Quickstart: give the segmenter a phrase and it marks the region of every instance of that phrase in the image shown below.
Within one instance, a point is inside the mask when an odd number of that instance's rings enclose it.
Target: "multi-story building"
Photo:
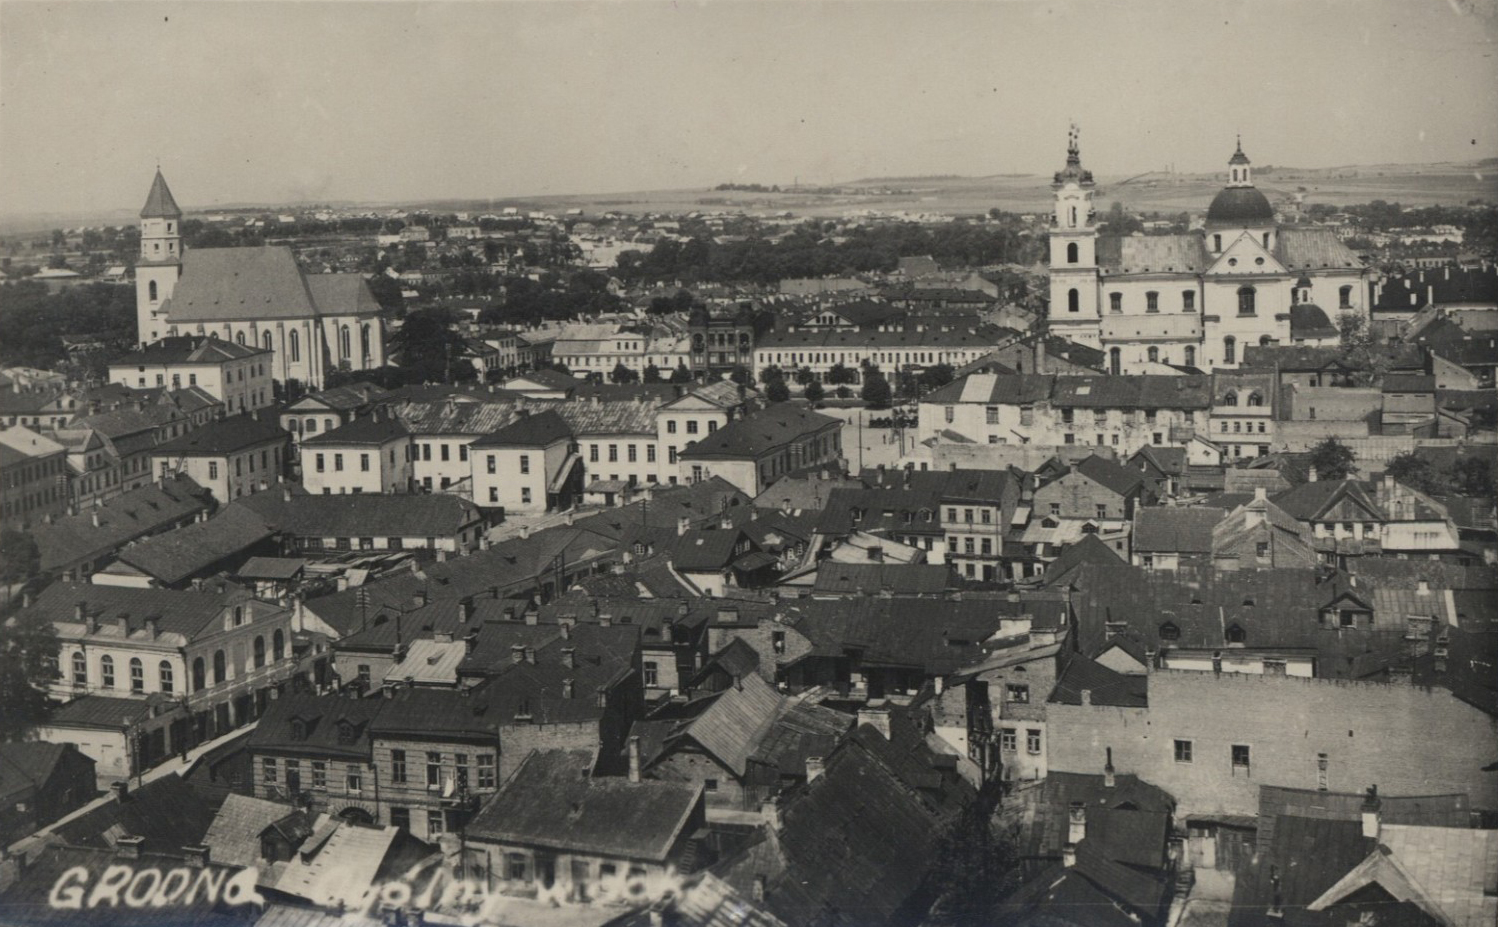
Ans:
[[[640,332],[620,329],[617,325],[592,323],[564,327],[557,334],[553,344],[551,360],[564,366],[573,374],[590,374],[607,380],[616,368],[622,366],[640,377],[652,366],[665,378],[679,366],[688,366],[689,357],[687,336],[665,329]]]
[[[0,512],[7,524],[25,527],[36,521],[64,512],[69,504],[69,472],[66,447],[26,427],[15,426],[0,431]]]
[[[221,420],[160,444],[150,450],[152,469],[161,479],[184,473],[211,493],[220,504],[272,487],[282,479],[289,436],[277,425],[254,414]]]
[[[688,366],[698,378],[712,381],[731,374],[735,368],[755,369],[755,333],[751,311],[745,306],[696,308],[690,313],[688,330],[690,337],[690,359]]]
[[[1241,367],[1236,370],[1219,372],[1214,377],[1213,402],[1206,436],[1223,448],[1225,457],[1235,458],[1267,456],[1275,440],[1276,411],[1279,407],[1278,396],[1278,378],[1274,370]]]
[[[919,441],[992,444],[1091,445],[1108,448],[1120,456],[1130,456],[1144,446],[1180,445],[1206,430],[1211,402],[1211,378],[1206,376],[1074,376],[970,374],[923,397],[919,407]]]
[[[217,585],[203,591],[182,591],[62,582],[49,586],[23,614],[48,622],[58,638],[58,676],[52,687],[54,697],[78,699],[129,699],[139,701],[145,719],[134,737],[129,757],[99,751],[93,740],[74,740],[43,722],[39,728],[52,742],[74,742],[97,762],[99,775],[117,778],[134,774],[165,757],[251,721],[266,704],[270,693],[294,673],[292,612],[274,603],[260,600],[239,586]]]
[[[199,422],[173,403],[156,403],[78,417],[54,433],[55,439],[67,448],[71,481],[70,492],[73,503],[83,505],[110,499],[150,483],[154,479],[150,455],[158,445],[185,435]]]
[[[510,424],[470,444],[469,450],[474,498],[482,506],[501,508],[507,513],[533,514],[570,506],[581,488],[580,455],[575,451],[572,430],[557,411],[547,410],[533,414],[524,414]]]
[[[295,452],[304,438],[334,430],[368,412],[372,406],[387,394],[386,390],[369,383],[358,383],[307,394],[291,403],[282,410],[280,418],[282,428],[291,434]]]
[[[805,331],[772,332],[763,336],[755,348],[754,361],[756,373],[770,366],[779,367],[789,374],[801,368],[808,369],[817,382],[830,384],[829,373],[837,366],[852,372],[850,386],[856,389],[862,382],[865,366],[876,366],[889,378],[902,371],[918,371],[941,364],[957,367],[973,362],[993,350],[1001,331],[977,326],[954,329],[932,328],[903,330]]]
[[[682,481],[695,483],[718,475],[751,497],[757,495],[782,476],[807,469],[838,464],[841,460],[841,420],[784,403],[779,403],[739,419],[688,445],[677,455]]]
[[[133,353],[116,359],[109,364],[109,381],[123,386],[141,389],[160,387],[175,390],[196,385],[221,402],[229,414],[248,412],[273,404],[275,400],[271,374],[273,351],[217,338],[170,337],[137,348]]]
[[[1090,172],[1082,169],[1076,130],[1072,129],[1065,168],[1055,175],[1051,241],[1050,332],[1105,351],[1111,373],[1161,373],[1160,365],[1176,364],[1207,369],[1238,366],[1248,345],[1292,344],[1291,308],[1313,289],[1322,300],[1336,293],[1336,313],[1367,316],[1366,290],[1370,270],[1327,228],[1280,224],[1268,198],[1253,185],[1250,161],[1239,146],[1228,163],[1227,184],[1208,207],[1204,229],[1173,235],[1099,236],[1093,200],[1096,188]]]
[[[409,492],[412,487],[410,430],[400,420],[384,410],[377,411],[330,431],[306,437],[302,441],[301,475],[304,487],[311,493],[328,494]]]

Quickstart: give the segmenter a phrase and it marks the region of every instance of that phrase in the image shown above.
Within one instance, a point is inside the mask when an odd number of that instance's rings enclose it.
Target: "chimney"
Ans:
[[[1266,488],[1262,486],[1259,486],[1254,488],[1254,502],[1267,502],[1267,495]]]
[[[1110,746],[1106,750],[1106,761],[1104,769],[1104,782],[1105,788],[1111,789],[1115,787],[1115,769],[1112,762],[1112,751]]]
[[[1069,842],[1062,847],[1062,861],[1064,867],[1069,868],[1076,866],[1076,848],[1073,843]]]
[[[436,553],[436,562],[443,563],[447,561],[447,551],[443,548],[439,548]]]
[[[1267,917],[1282,920],[1284,916],[1283,907],[1283,896],[1281,888],[1281,878],[1277,866],[1271,864],[1270,871],[1270,880],[1272,891],[1271,902],[1265,913]]]
[[[1081,705],[1086,706],[1091,706],[1091,689],[1081,689],[1080,696]]]
[[[533,647],[529,646],[525,646],[523,652],[525,662],[529,664],[535,664],[535,651]]]
[[[129,800],[129,789],[127,781],[121,780],[111,783],[111,789],[113,793],[113,800],[119,803],[123,803]]]
[[[1068,830],[1067,843],[1072,844],[1080,843],[1086,836],[1086,807],[1084,803],[1079,801],[1070,802],[1068,817]]]
[[[767,888],[767,878],[763,875],[756,875],[753,882],[752,897],[754,902],[762,904],[765,900]]]
[[[602,627],[610,627],[612,624],[612,615],[606,611],[597,615],[599,626]]]
[[[188,865],[193,868],[204,868],[211,862],[211,848],[206,845],[183,846],[183,852]]]
[[[1046,374],[1047,361],[1045,339],[1043,334],[1037,336],[1035,342],[1033,364],[1033,373],[1037,375],[1042,375]]]
[[[686,516],[682,516],[678,518],[677,525],[677,533],[679,537],[683,535],[690,529],[690,519]]]
[[[75,603],[75,612],[74,619],[76,623],[82,624],[87,622],[88,618],[86,611],[86,602],[81,600]]]
[[[157,619],[148,616],[143,623],[149,639],[154,640],[159,637],[159,632]]]
[[[415,599],[418,607],[425,607],[428,603],[428,590],[424,587],[415,591]]]
[[[30,588],[23,590],[22,597],[22,609],[28,609],[32,606],[33,598]]]
[[[641,779],[641,753],[640,738],[637,734],[629,737],[628,746],[628,780],[632,783],[639,783]]]
[[[283,502],[288,503],[292,502],[292,493],[290,487],[288,486],[283,488],[282,493]]]
[[[1313,466],[1308,469],[1308,481],[1313,483],[1318,481],[1318,472],[1316,467]]]
[[[890,717],[888,708],[881,708],[863,707],[858,710],[857,717],[857,726],[872,725],[887,741],[891,739]]]
[[[512,662],[517,664],[523,662],[525,657],[525,650],[524,645],[517,643],[511,645],[511,658]]]
[[[126,835],[118,837],[115,842],[115,850],[118,857],[124,859],[139,859],[141,855],[141,848],[145,838],[141,836]]]
[[[100,517],[97,509],[91,513],[92,519],[92,524],[94,528],[101,528]]]
[[[472,619],[474,610],[474,605],[471,598],[465,598],[460,600],[458,608],[460,622],[465,623]]]
[[[821,756],[808,756],[806,759],[806,775],[808,783],[812,782],[823,775],[825,771],[825,759]]]
[[[1429,595],[1430,591],[1429,581],[1421,578],[1417,583],[1417,595]]]
[[[528,539],[531,529],[529,523],[520,525],[519,532],[520,539]]]
[[[574,696],[574,681],[571,677],[562,681],[561,691],[563,700],[571,700]]]
[[[1362,833],[1364,837],[1375,840],[1379,839],[1381,832],[1381,800],[1378,796],[1377,785],[1372,785],[1367,791],[1366,796],[1361,808]]]
[[[569,669],[576,668],[575,648],[571,647],[566,647],[561,650],[563,666]],[[566,626],[563,626],[564,631],[563,636],[566,640]]]

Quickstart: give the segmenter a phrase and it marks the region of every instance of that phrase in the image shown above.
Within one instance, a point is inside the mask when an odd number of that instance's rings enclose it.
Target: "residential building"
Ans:
[[[185,474],[211,493],[221,505],[275,486],[283,478],[289,435],[275,423],[255,413],[221,420],[155,446],[150,450],[151,472],[164,479],[171,475]]]
[[[378,493],[404,493],[412,490],[412,447],[410,431],[404,423],[384,409],[376,411],[329,431],[303,437],[300,450],[302,483],[308,492],[318,494]]]
[[[370,550],[429,550],[441,555],[467,552],[478,546],[488,523],[480,511],[466,500],[450,495],[396,494],[305,495],[293,492],[287,485],[277,491],[260,493],[234,504],[248,508],[279,534],[288,548],[310,554],[326,551]]]
[[[294,449],[298,449],[303,438],[329,431],[348,423],[365,414],[388,393],[385,389],[367,383],[358,383],[306,394],[288,405],[281,411],[280,420],[282,428],[291,434]]]
[[[99,500],[83,509],[33,526],[31,532],[40,552],[40,572],[45,575],[65,580],[84,580],[111,562],[118,552],[133,542],[184,527],[207,516],[212,507],[212,498],[188,476],[180,475],[122,493],[107,501]]]
[[[1278,379],[1274,371],[1243,366],[1235,370],[1218,372],[1214,378],[1212,407],[1206,436],[1224,448],[1225,457],[1234,458],[1266,456],[1275,442],[1276,411],[1279,407],[1278,396]]]
[[[275,401],[272,379],[273,352],[268,349],[221,339],[215,336],[204,338],[185,336],[164,338],[148,345],[139,346],[130,354],[110,361],[109,380],[123,386],[142,389],[153,387],[176,389],[197,386],[222,403],[231,416],[271,406]]]
[[[0,743],[0,842],[7,846],[81,807],[96,796],[95,762],[70,743],[26,742]]]
[[[841,420],[782,403],[754,413],[728,424],[688,445],[677,455],[681,480],[693,483],[719,475],[748,495],[755,496],[785,474],[837,464],[841,459]]]
[[[469,461],[472,468],[472,485],[476,502],[487,507],[501,508],[508,514],[533,514],[572,506],[581,492],[583,460],[576,448],[572,429],[557,411],[547,410],[533,414],[521,409],[518,419],[467,446]],[[616,460],[618,453],[616,443],[610,451],[610,457]],[[596,459],[598,444],[592,443],[592,459]]]
[[[26,526],[66,511],[69,504],[69,471],[66,447],[26,427],[17,425],[0,431],[0,514],[8,524]]]

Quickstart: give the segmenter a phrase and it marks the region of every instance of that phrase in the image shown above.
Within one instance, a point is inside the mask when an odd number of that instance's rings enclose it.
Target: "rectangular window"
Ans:
[[[531,487],[521,487],[521,502],[524,504],[529,504],[532,500]]]
[[[1184,312],[1194,312],[1195,308],[1195,292],[1188,290],[1182,292],[1183,306]]]
[[[589,447],[589,462],[594,463],[599,462],[599,445],[595,444],[591,444]]]
[[[1192,755],[1193,745],[1191,740],[1174,740],[1174,754],[1175,762],[1188,764],[1192,762]]]
[[[365,453],[360,453],[360,468],[361,472],[369,472],[370,468],[370,463],[369,454]]]
[[[1106,504],[1096,504],[1096,518],[1103,519],[1107,518],[1107,508]]]
[[[627,461],[631,463],[637,463],[637,446],[633,444],[627,445]]]
[[[1000,751],[1013,752],[1017,751],[1017,731],[1013,728],[1002,728],[1000,732]]]
[[[529,455],[523,454],[519,458],[519,472],[522,474],[530,474],[530,459]],[[491,454],[491,467],[490,472],[493,473],[492,463],[493,459]]]
[[[343,470],[343,455],[340,453],[334,453],[334,472],[340,472]]]
[[[212,481],[218,478],[218,463],[215,461],[209,461],[209,477]],[[318,471],[322,472],[322,459],[321,455],[318,455]]]
[[[688,420],[686,423],[686,433],[690,435],[699,434],[698,422],[695,420]]]
[[[1230,747],[1232,772],[1236,775],[1241,771],[1245,774],[1250,770],[1250,747],[1246,745],[1239,745],[1235,744]]]
[[[709,778],[704,781],[705,792],[714,793],[719,790],[719,780],[715,778]]]
[[[465,463],[468,459],[468,445],[459,445],[459,460]]]
[[[446,462],[450,460],[450,446],[445,443],[442,443],[439,448],[441,461]]]
[[[656,463],[657,459],[656,454],[656,449],[655,445],[646,444],[646,463]],[[655,479],[652,475],[651,480]]]
[[[356,764],[349,764],[346,769],[346,781],[347,791],[351,793],[357,793],[362,791],[362,772],[360,766]]]
[[[677,422],[674,420],[667,420],[667,434],[677,434]]]
[[[426,775],[427,789],[432,790],[437,789],[440,785],[441,752],[427,752],[426,757]]]
[[[499,500],[498,495],[498,488],[491,486],[489,489],[489,503],[498,503]]]
[[[268,757],[262,758],[262,782],[270,784],[277,782],[277,762],[274,758]]]
[[[1151,291],[1146,293],[1147,312],[1156,314],[1159,310],[1158,299],[1159,293]]]
[[[429,837],[441,835],[444,831],[444,813],[440,810],[429,810],[427,813],[427,825]]]
[[[477,787],[481,789],[492,789],[496,787],[496,777],[495,756],[491,754],[480,754],[477,758]]]
[[[1041,731],[1038,729],[1027,729],[1026,733],[1027,741],[1027,752],[1032,755],[1038,755],[1041,751]]]
[[[391,751],[392,770],[391,777],[393,783],[405,783],[407,780],[407,767],[406,752],[401,749],[395,749]]]
[[[492,475],[497,473],[496,456],[490,453],[487,457],[487,473]],[[522,472],[528,472],[528,458],[522,455]]]
[[[506,858],[507,877],[511,881],[525,881],[527,877],[527,857],[519,853],[507,853]]]
[[[461,789],[466,789],[469,784],[469,772],[468,755],[459,753],[454,755],[454,759],[455,779],[457,787]]]
[[[1006,687],[1006,700],[1011,703],[1022,704],[1028,704],[1030,700],[1030,693],[1028,684],[1008,684]]]
[[[658,664],[653,661],[646,661],[642,663],[642,670],[644,678],[644,685],[648,687],[653,687],[658,685]]]
[[[986,418],[986,424],[995,425],[1000,424],[999,409],[997,406],[989,406],[985,408]]]
[[[608,445],[608,460],[610,463],[614,463],[618,462],[618,447],[615,443]]]

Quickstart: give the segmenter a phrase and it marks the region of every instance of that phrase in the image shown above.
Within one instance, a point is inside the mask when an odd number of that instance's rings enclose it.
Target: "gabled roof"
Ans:
[[[175,336],[162,339],[111,360],[109,367],[168,365],[217,365],[261,355],[271,355],[270,350],[211,337]]]
[[[841,425],[841,420],[785,403],[778,403],[730,423],[686,447],[679,456],[686,459],[757,458],[812,434]]]
[[[253,609],[276,611],[280,606],[258,600],[248,591],[236,585],[225,583],[199,591],[138,588],[78,582],[58,582],[46,588],[24,614],[52,622],[54,626],[70,625],[77,628],[76,610],[81,604],[87,616],[99,620],[99,633],[124,637],[117,626],[118,619],[128,620],[130,639],[151,639],[143,624],[147,618],[154,618],[160,634],[180,634],[190,640],[222,615],[228,607],[244,604]]]
[[[530,448],[543,448],[559,442],[571,441],[573,433],[566,420],[557,411],[547,410],[532,414],[523,414],[509,424],[474,442],[470,446],[474,448],[525,447]]]
[[[267,416],[263,419],[254,415],[243,414],[200,426],[174,439],[156,445],[152,452],[152,457],[216,457],[289,439],[289,434]]]
[[[1280,908],[1288,910],[1303,909],[1365,859],[1374,847],[1374,841],[1363,836],[1361,821],[1339,821],[1280,815],[1275,819],[1272,845],[1244,859],[1238,870],[1228,921],[1229,927],[1261,927],[1266,921],[1266,911],[1279,899]]]
[[[343,495],[291,494],[289,500],[284,493],[269,491],[254,494],[234,501],[228,508],[246,507],[279,533],[301,537],[400,537],[405,538],[450,537],[483,517],[469,500],[448,494],[349,494]]]
[[[162,218],[179,219],[183,214],[176,202],[159,168],[158,167],[146,201],[139,215],[140,218]]]
[[[876,595],[885,592],[895,595],[940,595],[952,580],[951,568],[944,564],[895,564],[873,563],[864,564],[844,563],[828,560],[819,563],[813,590],[821,594]]]
[[[14,801],[13,797],[29,788],[40,788],[44,786],[68,750],[76,751],[76,747],[70,744],[31,741],[0,743],[0,803]]]
[[[248,319],[306,319],[331,316],[376,317],[381,309],[360,274],[303,274],[289,246],[266,246],[185,250],[182,257],[182,275],[164,309],[173,324]]]
[[[375,882],[388,854],[397,843],[401,832],[394,826],[379,827],[356,824],[323,814],[317,819],[313,833],[285,865],[275,885],[276,891],[308,900],[317,905],[331,908],[357,904]]]
[[[301,443],[305,447],[361,445],[378,446],[410,436],[410,429],[399,419],[390,415],[382,415],[376,412],[330,430],[303,439]]]
[[[690,738],[740,778],[746,773],[748,760],[758,749],[760,739],[766,734],[781,711],[785,699],[757,674],[750,674],[737,680],[735,684],[719,694],[711,705],[700,715],[666,740],[665,749],[670,750],[681,738]]]
[[[260,836],[267,828],[291,814],[297,809],[290,805],[230,792],[219,808],[203,839],[203,845],[210,847],[210,857],[213,862],[254,868],[262,861]]]
[[[1199,506],[1140,506],[1135,512],[1131,543],[1133,551],[1144,553],[1161,553],[1208,554],[1212,552],[1212,529],[1227,515],[1224,509]]]
[[[1361,269],[1366,265],[1337,237],[1335,229],[1316,227],[1286,228],[1278,229],[1275,236],[1274,255],[1288,270]]]
[[[1084,690],[1088,693],[1091,704],[1124,707],[1145,707],[1147,703],[1147,677],[1121,674],[1084,656],[1072,655],[1065,657],[1065,663],[1049,701],[1080,706]]]
[[[121,836],[143,836],[142,852],[179,853],[183,847],[201,845],[218,809],[177,774],[173,772],[126,792],[124,800],[109,800],[55,828],[55,832],[68,843],[76,846],[111,848]]]
[[[122,551],[118,559],[167,585],[174,585],[235,555],[240,554],[269,537],[274,533],[259,516],[247,509],[230,506],[214,518],[148,538]]]
[[[1139,471],[1123,466],[1111,460],[1094,455],[1086,458],[1073,465],[1072,469],[1104,487],[1122,496],[1127,496],[1142,488],[1143,479]]]
[[[188,476],[178,476],[131,490],[75,515],[58,517],[50,523],[35,524],[30,530],[41,553],[41,569],[47,573],[76,563],[106,556],[133,540],[146,536],[210,508],[205,491]]]
[[[702,801],[702,787],[695,784],[649,780],[634,782],[622,777],[588,777],[593,757],[584,751],[534,751],[470,822],[464,832],[470,841],[503,843],[658,863],[667,860]]]

